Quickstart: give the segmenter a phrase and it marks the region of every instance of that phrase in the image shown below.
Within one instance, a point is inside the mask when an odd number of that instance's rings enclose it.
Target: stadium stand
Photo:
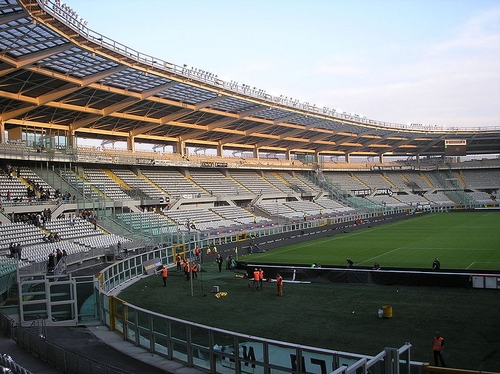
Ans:
[[[88,29],[59,1],[10,0],[0,8],[0,61],[2,65],[0,101],[4,109],[0,123],[0,268],[2,293],[10,297],[14,293],[22,307],[32,296],[23,297],[22,292],[32,291],[33,278],[71,282],[71,271],[86,265],[121,264],[119,245],[142,254],[154,248],[171,252],[174,244],[186,251],[193,245],[233,245],[239,232],[245,240],[270,233],[271,229],[310,229],[322,224],[354,223],[369,217],[409,214],[426,208],[433,211],[498,207],[500,185],[500,129],[457,131],[422,125],[414,126],[389,123],[296,102],[196,72],[191,69],[148,57]],[[70,311],[55,309],[51,319],[45,306],[34,304],[17,314],[19,324],[30,324],[41,313],[47,314],[47,323],[56,326],[83,323]],[[444,138],[468,139],[468,155],[497,155],[494,159],[463,162],[458,158],[444,158]],[[49,258],[59,248],[67,253],[66,258],[50,265]],[[18,243],[23,248],[20,260],[12,256],[11,243]],[[378,142],[391,149],[392,159],[387,163]],[[79,139],[102,141],[101,146],[80,144]],[[15,277],[21,271],[26,287],[17,287]],[[112,284],[123,281],[123,272],[109,277]],[[127,149],[114,148],[115,142],[126,142]],[[151,150],[135,150],[138,144],[150,146]],[[285,136],[293,128],[293,140]],[[84,300],[74,305],[83,310]],[[199,146],[208,152],[196,154]],[[50,294],[43,298],[50,305]],[[93,293],[95,280],[89,281]]]

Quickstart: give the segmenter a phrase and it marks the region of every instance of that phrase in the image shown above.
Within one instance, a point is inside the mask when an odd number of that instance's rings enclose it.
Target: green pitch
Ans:
[[[440,330],[445,338],[445,358],[449,367],[477,370],[500,372],[500,290],[467,289],[403,286],[384,286],[341,284],[284,284],[284,297],[276,297],[276,284],[265,284],[262,291],[253,291],[248,287],[248,279],[236,277],[245,274],[240,270],[223,270],[220,274],[215,263],[205,263],[201,274],[193,282],[193,293],[183,274],[170,269],[166,288],[162,287],[161,277],[150,276],[127,288],[119,297],[135,305],[167,315],[241,333],[281,340],[306,345],[364,354],[375,355],[386,347],[398,348],[406,342],[412,343],[412,359],[416,361],[432,361],[431,341],[436,330]],[[383,267],[416,267],[429,268],[434,257],[439,257],[444,268],[499,270],[500,260],[500,213],[486,212],[465,213],[422,215],[410,219],[355,231],[305,243],[273,249],[265,253],[240,256],[242,261],[339,264],[345,265],[345,258],[350,257],[359,265],[371,266],[375,260]],[[383,305],[392,305],[394,314],[392,319],[378,319],[377,312]],[[228,295],[217,300],[209,291],[215,284]]]
[[[409,219],[345,233],[336,234],[329,237],[277,248],[265,253],[257,253],[239,258],[245,261],[308,264],[316,263],[332,265],[346,265],[346,257],[352,259],[356,265],[370,266],[377,262],[383,267],[430,268],[435,257],[439,258],[443,269],[500,270],[500,212],[483,212],[451,213],[418,215]]]

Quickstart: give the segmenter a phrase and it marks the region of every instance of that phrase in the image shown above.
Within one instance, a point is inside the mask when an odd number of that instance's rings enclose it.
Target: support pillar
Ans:
[[[257,146],[255,146],[253,152],[253,156],[254,158],[259,159],[259,150]]]
[[[217,147],[217,156],[222,157],[223,157],[224,147],[223,149],[223,144],[219,142],[219,143]]]
[[[176,145],[175,143],[173,146],[173,152],[178,154],[183,157],[185,156],[185,142],[183,141],[179,138]]]
[[[130,134],[129,135],[127,138],[127,150],[130,151],[135,152],[135,137]]]
[[[380,163],[384,163],[384,156],[385,155],[381,154],[380,153],[379,158]]]
[[[5,124],[3,120],[0,120],[0,143],[4,143],[6,142],[5,135]]]
[[[350,154],[346,153],[345,155],[345,159],[346,163],[350,163]]]
[[[67,137],[67,147],[72,148],[76,150],[77,148],[77,138],[75,134],[75,130],[72,129],[72,126],[70,126]]]
[[[323,164],[322,160],[321,159],[321,155],[320,151],[316,151],[314,155],[315,155],[315,162],[318,164]]]

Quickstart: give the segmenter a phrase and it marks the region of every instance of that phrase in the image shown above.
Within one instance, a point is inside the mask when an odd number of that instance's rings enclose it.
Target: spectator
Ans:
[[[63,258],[63,254],[61,250],[62,249],[57,248],[56,253],[56,263],[58,264],[61,260]]]
[[[22,247],[20,243],[18,242],[16,246],[17,257],[20,261],[22,258]]]
[[[48,262],[47,267],[48,272],[53,272],[56,264],[55,262],[56,260],[56,255],[54,250],[49,254],[48,258]]]

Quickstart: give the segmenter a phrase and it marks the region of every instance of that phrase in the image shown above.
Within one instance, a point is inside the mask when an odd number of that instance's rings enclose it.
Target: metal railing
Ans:
[[[173,251],[165,248],[126,259],[118,264],[112,265],[100,273],[100,307],[101,322],[112,330],[122,335],[125,340],[152,353],[207,372],[228,373],[265,373],[274,372],[299,374],[314,372],[327,372],[349,373],[360,370],[374,374],[418,374],[422,372],[422,362],[410,362],[410,344],[406,344],[399,349],[387,348],[375,357],[306,346],[241,334],[167,316],[144,309],[121,300],[113,295],[114,291],[135,278],[143,276],[143,262],[158,259],[164,263],[173,264]]]

